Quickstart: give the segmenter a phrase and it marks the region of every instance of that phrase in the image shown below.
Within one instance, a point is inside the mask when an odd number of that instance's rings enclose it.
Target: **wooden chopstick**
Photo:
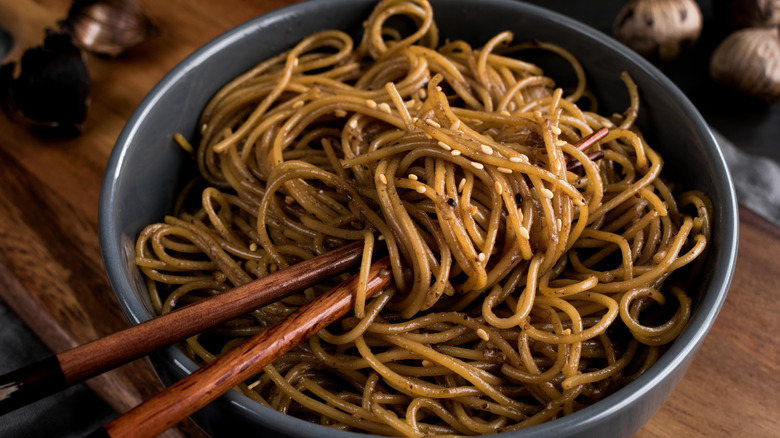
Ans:
[[[166,346],[277,300],[340,273],[360,260],[364,243],[359,241],[296,264],[254,281],[110,335],[44,359],[38,362],[0,376],[0,415],[49,395]]]
[[[89,435],[89,437],[140,438],[156,436],[223,394],[241,382],[256,374],[278,357],[347,313],[353,306],[359,275],[355,275],[316,299],[301,307],[289,316],[250,338],[194,373],[175,383],[153,397]],[[389,257],[384,257],[372,265],[369,273],[366,297],[370,297],[387,286],[391,279]]]

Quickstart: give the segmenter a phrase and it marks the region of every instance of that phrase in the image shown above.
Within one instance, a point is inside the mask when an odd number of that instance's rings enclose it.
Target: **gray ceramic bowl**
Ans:
[[[665,157],[666,172],[682,180],[688,187],[701,189],[712,197],[715,207],[713,240],[699,286],[692,292],[696,303],[689,325],[659,362],[643,376],[604,400],[571,415],[518,432],[503,434],[507,437],[628,437],[637,431],[665,401],[684,374],[717,315],[728,290],[736,258],[738,226],[736,201],[731,181],[721,152],[703,119],[683,94],[659,71],[620,44],[586,25],[537,7],[510,0],[434,0],[435,17],[443,36],[458,37],[478,46],[503,29],[515,32],[516,41],[533,38],[559,43],[577,55],[585,66],[591,86],[601,101],[603,115],[624,110],[629,102],[617,74],[626,69],[639,85],[642,100],[639,123],[650,141]],[[199,113],[212,95],[224,84],[260,60],[284,50],[306,35],[327,28],[340,28],[358,33],[375,0],[316,0],[285,8],[252,20],[220,36],[188,57],[154,88],[131,117],[116,144],[107,166],[100,202],[99,215],[100,240],[107,274],[124,311],[133,325],[154,316],[145,288],[133,263],[133,243],[140,229],[169,212],[183,176],[193,164],[170,139],[175,132],[194,133]],[[309,424],[258,405],[233,390],[193,416],[212,436],[230,436],[238,430],[253,427],[267,435],[327,438],[364,436]],[[154,354],[152,360],[166,384],[196,370],[196,365],[174,346]]]

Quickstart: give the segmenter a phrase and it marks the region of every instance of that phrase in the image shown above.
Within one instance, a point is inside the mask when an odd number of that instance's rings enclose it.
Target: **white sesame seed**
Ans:
[[[412,173],[411,172],[408,176],[409,179],[415,181],[419,180],[418,179],[417,175]]]
[[[252,242],[249,247],[249,250],[252,252],[256,251],[258,248],[257,244],[254,242]]]
[[[557,218],[556,221],[557,228],[560,230],[562,227],[562,220],[559,218]]]
[[[483,169],[484,167],[485,166],[481,163],[472,161],[471,163],[470,161],[471,166],[472,166],[477,169]]]
[[[384,235],[379,235],[377,238],[377,240],[382,241],[386,240],[385,239]]]
[[[513,172],[512,169],[507,168],[503,167],[497,167],[497,171],[503,173],[507,174],[511,174]]]
[[[511,162],[513,162],[517,163],[522,162],[522,158],[519,156],[514,156],[509,158]]]
[[[292,106],[293,109],[298,109],[304,106],[304,101],[300,100],[298,101],[296,101]]]
[[[452,156],[456,156],[461,155],[461,151],[459,150],[452,150],[451,153]]]
[[[387,179],[385,175],[383,174],[379,174],[378,177],[381,183],[383,184],[387,184]]]
[[[497,193],[498,195],[502,195],[503,191],[503,186],[500,181],[495,181],[494,185]]]
[[[382,111],[388,113],[388,114],[391,113],[391,109],[388,103],[384,102],[380,104],[379,103],[378,108]]]
[[[412,120],[413,123],[417,123],[419,120],[419,118],[417,117],[413,117]]]
[[[493,153],[493,149],[489,146],[484,144],[481,144],[481,148],[482,152],[489,155]]]
[[[480,262],[484,262],[486,260],[486,256],[483,251],[478,254],[478,259]]]
[[[374,100],[370,99],[368,99],[365,101],[366,105],[370,108],[373,109],[377,108],[377,104]]]
[[[422,185],[417,186],[415,190],[419,193],[422,194],[426,192],[426,186],[421,184]]]
[[[502,110],[501,112],[500,110],[500,114],[504,116],[511,116],[511,113],[510,112],[506,110]]]
[[[358,123],[356,118],[355,120],[354,118],[349,121],[348,126],[353,129],[357,128],[358,127]]]
[[[442,91],[442,87],[441,86],[437,86],[436,89],[438,91]]]
[[[556,142],[555,140],[555,145],[560,147],[564,146],[568,144],[565,140],[557,140]]]
[[[483,328],[479,328],[476,332],[477,334],[482,340],[487,341],[489,340],[489,335]]]
[[[539,191],[540,195],[548,199],[552,199],[554,195],[553,196],[553,192],[546,188],[541,188]]]
[[[455,130],[459,130],[461,126],[461,123],[459,119],[457,119],[451,124],[450,129]]]
[[[466,182],[466,178],[461,178],[461,179],[458,185],[458,189],[457,187],[458,192],[462,192],[464,187],[465,187]]]
[[[521,226],[519,229],[519,233],[522,238],[527,240],[528,239],[531,237],[527,228]]]
[[[448,145],[445,143],[439,140],[438,145],[445,150],[450,151],[452,148]]]
[[[424,88],[420,88],[418,92],[419,96],[421,99],[425,99],[427,95],[427,92]]]
[[[561,133],[562,132],[560,128],[556,126],[554,126],[551,128],[551,132],[556,135],[560,135]]]
[[[433,367],[435,364],[429,360],[427,359],[425,359],[421,361],[421,365],[424,367]]]
[[[337,117],[344,117],[348,114],[347,113],[345,110],[341,109],[336,109],[338,110],[334,111],[334,115]]]
[[[425,123],[426,123],[431,126],[436,128],[440,128],[441,126],[439,123],[432,119],[425,119]]]

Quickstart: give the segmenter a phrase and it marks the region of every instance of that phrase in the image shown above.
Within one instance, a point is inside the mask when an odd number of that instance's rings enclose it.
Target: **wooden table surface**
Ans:
[[[97,227],[98,198],[104,169],[116,137],[138,103],[161,77],[195,49],[230,28],[258,15],[294,2],[287,0],[226,0],[199,2],[184,0],[146,1],[143,6],[163,33],[115,60],[91,56],[87,59],[92,81],[92,100],[85,131],[78,137],[66,140],[43,139],[0,115],[0,296],[55,353],[121,329],[127,324],[110,289],[101,261]],[[691,437],[772,436],[780,432],[780,335],[780,301],[775,297],[780,280],[780,229],[742,207],[738,262],[729,295],[718,318],[691,367],[669,400],[639,432],[637,437]],[[68,12],[69,0],[0,0],[0,24],[13,34],[16,44],[4,61],[18,58],[24,49],[41,44],[45,27],[51,27]],[[143,358],[86,383],[117,412],[124,412],[162,387],[147,361]],[[168,435],[197,436],[197,431],[191,425],[185,424]]]

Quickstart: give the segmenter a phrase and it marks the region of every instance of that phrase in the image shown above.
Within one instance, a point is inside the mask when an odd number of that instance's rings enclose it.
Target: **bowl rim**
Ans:
[[[730,286],[736,262],[739,231],[738,208],[733,182],[720,147],[706,122],[699,112],[677,86],[652,64],[610,36],[591,26],[549,9],[515,0],[482,0],[483,4],[512,6],[520,14],[530,14],[548,17],[577,32],[587,34],[593,39],[643,68],[656,81],[665,86],[685,113],[698,122],[694,128],[711,153],[712,164],[723,178],[715,180],[724,196],[724,204],[719,206],[722,214],[716,218],[725,232],[719,239],[722,249],[716,262],[710,288],[696,307],[710,309],[706,313],[694,312],[686,328],[671,346],[646,373],[601,401],[570,414],[530,428],[501,434],[506,437],[542,437],[554,432],[572,431],[604,421],[615,413],[626,408],[652,392],[671,372],[679,368],[687,367],[713,324],[722,306]],[[214,54],[273,22],[294,15],[298,16],[310,13],[328,2],[349,3],[355,0],[310,0],[286,6],[253,18],[219,35],[187,56],[168,72],[147,94],[129,118],[116,141],[107,164],[100,195],[98,211],[98,231],[103,261],[109,281],[123,311],[131,324],[137,324],[151,317],[143,306],[131,300],[124,291],[132,290],[132,284],[118,255],[123,251],[120,244],[113,237],[121,233],[110,219],[117,199],[116,186],[133,140],[149,111],[175,83]],[[317,435],[331,435],[334,429],[302,421],[263,406],[234,390],[222,397],[250,416],[270,416],[284,431]],[[185,374],[197,369],[196,364],[177,348],[171,345],[163,353]],[[361,433],[337,431],[333,436],[368,436]],[[436,4],[462,3],[466,0],[435,0]],[[376,0],[359,0],[364,4],[373,4]]]

